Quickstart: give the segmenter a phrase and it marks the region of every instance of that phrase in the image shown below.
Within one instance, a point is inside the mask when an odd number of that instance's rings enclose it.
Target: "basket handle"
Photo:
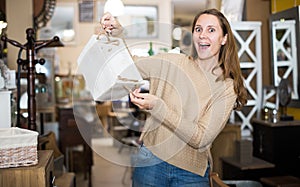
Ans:
[[[114,45],[119,46],[120,42],[119,40],[115,39],[111,39],[111,34],[107,32],[102,32],[100,33],[99,33],[96,39],[99,40],[101,40],[100,36],[103,35],[106,37],[107,41],[103,43],[107,44],[111,44]]]

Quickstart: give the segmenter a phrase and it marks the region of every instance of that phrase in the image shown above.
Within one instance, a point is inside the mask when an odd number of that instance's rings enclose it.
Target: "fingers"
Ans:
[[[130,96],[131,102],[138,106],[140,109],[144,109],[151,110],[154,106],[157,99],[157,97],[151,94],[145,93],[140,93],[140,90],[138,89],[130,93]]]
[[[132,93],[132,94],[134,97],[143,99],[143,97],[145,94],[140,93],[140,89],[135,89]]]
[[[118,21],[111,13],[107,12],[106,11],[100,20],[100,24],[102,29],[107,33],[112,36],[117,37],[122,37],[123,32],[123,28],[121,24]]]
[[[108,12],[106,13],[102,16],[102,17],[100,21],[100,25],[101,24],[103,29],[107,32],[111,33],[113,28],[115,27],[113,27],[114,17]]]
[[[137,106],[141,109],[146,109],[146,100],[145,100],[143,95],[141,94],[136,90],[134,90],[134,91],[130,93],[130,98],[131,102]]]
[[[138,103],[142,101],[140,100],[144,100],[144,96],[138,93],[136,93],[135,91],[130,93],[130,98],[132,102],[135,102]]]
[[[108,21],[109,21],[113,19],[113,16],[108,12],[104,13],[104,14],[100,20],[100,23],[103,24]]]
[[[123,29],[121,25],[113,15],[108,12],[104,14],[101,19],[100,22],[101,25],[103,30],[108,33],[112,35],[113,36],[118,37],[122,35],[123,31]]]

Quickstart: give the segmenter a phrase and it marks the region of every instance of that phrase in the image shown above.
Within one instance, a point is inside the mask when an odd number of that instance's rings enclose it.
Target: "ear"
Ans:
[[[221,44],[221,45],[225,45],[225,44],[227,41],[227,33],[223,38]]]

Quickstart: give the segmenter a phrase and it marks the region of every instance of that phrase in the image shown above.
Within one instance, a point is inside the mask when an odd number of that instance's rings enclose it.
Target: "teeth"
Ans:
[[[208,44],[200,44],[200,46],[211,46]]]

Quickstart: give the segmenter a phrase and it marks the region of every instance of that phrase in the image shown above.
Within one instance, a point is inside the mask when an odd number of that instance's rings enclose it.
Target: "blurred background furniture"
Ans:
[[[96,105],[96,110],[98,115],[100,119],[102,124],[103,134],[103,135],[107,135],[108,129],[109,131],[108,118],[110,111],[111,113],[112,107],[112,103],[109,101],[105,102],[97,102]]]
[[[273,177],[265,177],[261,178],[261,181],[265,186],[270,187],[299,187],[300,185],[300,178],[299,178],[292,176],[275,176]]]
[[[93,156],[91,146],[92,129],[93,129],[92,122],[83,117],[89,116],[85,113],[77,114],[74,113],[75,108],[74,104],[73,106],[61,106],[57,108],[58,112],[59,128],[59,141],[60,149],[65,156],[65,163],[69,172],[78,172],[78,170],[83,169],[85,179],[87,178],[89,182],[89,186],[92,186],[91,176],[93,161]]]
[[[211,174],[210,172],[210,177],[211,187],[229,187],[228,185],[224,183],[216,172],[212,172]]]
[[[55,178],[54,183],[56,186],[61,187],[75,187],[76,185],[76,178],[75,173],[71,172],[67,172],[65,171],[64,162],[64,156],[60,150],[59,149],[56,141],[54,132],[51,131],[46,134],[39,136],[38,140],[39,144],[38,145],[40,150],[52,150],[53,152],[54,165],[53,174]]]
[[[214,141],[212,145],[211,151],[213,159],[213,171],[217,173],[220,177],[221,178],[223,177],[222,168],[222,162],[221,157],[231,157],[235,156],[236,152],[236,148],[235,143],[236,141],[241,140],[241,134],[240,125],[234,124],[227,124],[222,131],[217,137]]]
[[[258,119],[252,119],[253,129],[253,155],[257,157],[272,163],[275,164],[276,170],[277,175],[292,175],[300,178],[300,135],[300,121],[280,121],[276,123],[271,122]]]
[[[222,157],[221,160],[222,160],[223,174],[223,180],[252,180],[259,181],[262,176],[268,177],[274,175],[274,169],[275,165],[266,161],[260,159],[255,157],[253,157],[251,162],[242,163],[235,157]]]
[[[263,187],[263,186],[260,182],[251,180],[223,180],[224,183],[231,187]]]
[[[54,175],[56,176],[61,175],[61,174],[63,170],[63,162],[64,156],[59,149],[56,141],[54,132],[51,131],[44,135],[40,135],[38,138],[38,146],[39,150],[52,150],[53,152],[54,159]],[[57,170],[57,173],[55,173],[56,172]]]
[[[71,172],[66,172],[64,173],[59,177],[54,180],[55,186],[60,187],[76,187],[75,173]]]

